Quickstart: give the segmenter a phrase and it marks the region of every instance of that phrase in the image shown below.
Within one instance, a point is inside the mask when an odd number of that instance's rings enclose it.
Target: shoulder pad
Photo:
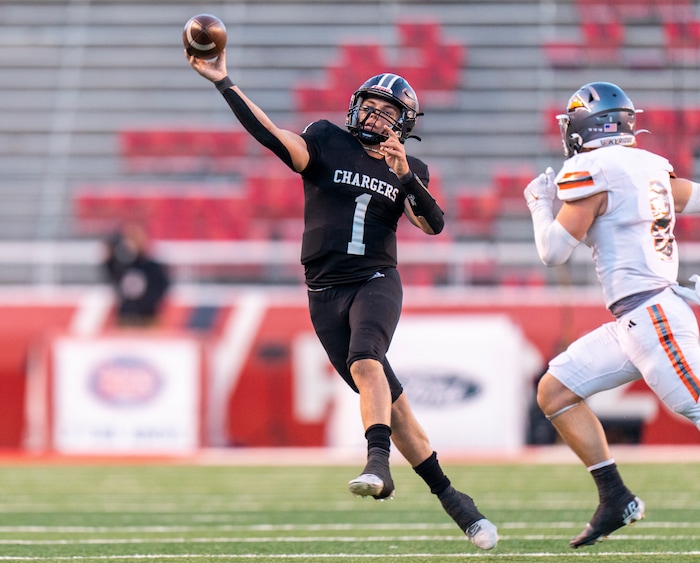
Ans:
[[[590,196],[603,191],[607,190],[599,165],[592,159],[582,159],[574,157],[565,163],[555,179],[557,186],[557,194],[559,199],[563,201],[572,201]]]

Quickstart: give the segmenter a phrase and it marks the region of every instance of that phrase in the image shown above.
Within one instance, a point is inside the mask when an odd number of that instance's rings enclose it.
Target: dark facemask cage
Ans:
[[[363,105],[365,98],[359,97],[357,102],[350,109],[348,115],[348,123],[351,123],[354,130],[353,132],[363,144],[373,145],[378,144],[386,140],[388,136],[377,133],[368,131],[364,129],[367,122],[374,117],[383,119],[387,121],[394,132],[401,138],[408,133],[405,129],[405,109],[401,108],[397,106],[401,113],[397,119],[382,111],[375,108],[369,107]],[[360,114],[363,107],[366,113],[363,119]]]
[[[419,138],[410,134],[415,125],[416,119],[420,114],[418,110],[418,101],[414,91],[405,79],[395,74],[385,73],[371,78],[362,85],[351,97],[350,104],[346,119],[346,128],[364,144],[371,145],[378,144],[386,140],[386,136],[364,131],[363,127],[370,115],[375,114],[376,111],[370,112],[364,120],[360,120],[360,110],[365,100],[372,97],[388,101],[397,107],[400,111],[400,116],[396,120],[389,118],[388,121],[392,123],[391,127],[397,134],[402,143],[409,138]]]

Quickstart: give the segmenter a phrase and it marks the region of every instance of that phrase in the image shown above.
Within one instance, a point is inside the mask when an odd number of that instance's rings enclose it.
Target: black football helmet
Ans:
[[[378,98],[389,101],[401,111],[398,120],[390,119],[387,115],[382,116],[388,120],[402,143],[409,138],[419,138],[410,134],[415,125],[417,117],[424,114],[419,113],[419,106],[416,93],[407,81],[399,75],[388,73],[383,73],[369,79],[352,95],[346,119],[346,128],[365,145],[375,145],[385,141],[387,136],[363,130],[368,117],[374,112],[369,112],[362,120],[360,116],[360,109],[367,98]]]
[[[568,103],[566,113],[557,115],[565,154],[568,159],[585,148],[597,148],[612,145],[622,145],[629,146],[635,144],[635,133],[636,114],[643,110],[636,110],[632,102],[622,89],[612,83],[602,82],[593,82],[583,86],[571,96]]]

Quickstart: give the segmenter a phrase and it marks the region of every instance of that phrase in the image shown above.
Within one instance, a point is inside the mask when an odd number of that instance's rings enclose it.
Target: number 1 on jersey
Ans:
[[[351,239],[347,247],[347,253],[355,255],[365,255],[365,245],[363,241],[364,235],[365,219],[368,206],[372,196],[369,194],[363,194],[354,199],[356,203],[353,220]]]

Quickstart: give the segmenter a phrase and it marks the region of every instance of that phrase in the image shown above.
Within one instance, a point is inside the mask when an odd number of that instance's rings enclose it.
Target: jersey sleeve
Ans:
[[[309,154],[309,162],[305,170],[308,170],[313,167],[316,161],[318,160],[321,149],[318,139],[319,132],[323,131],[323,121],[314,121],[305,127],[300,136],[305,140]]]
[[[578,155],[577,157],[567,160],[555,179],[557,186],[557,192],[558,198],[562,201],[572,201],[585,198],[607,190],[607,182],[599,163],[595,160],[581,157],[585,155]]]

